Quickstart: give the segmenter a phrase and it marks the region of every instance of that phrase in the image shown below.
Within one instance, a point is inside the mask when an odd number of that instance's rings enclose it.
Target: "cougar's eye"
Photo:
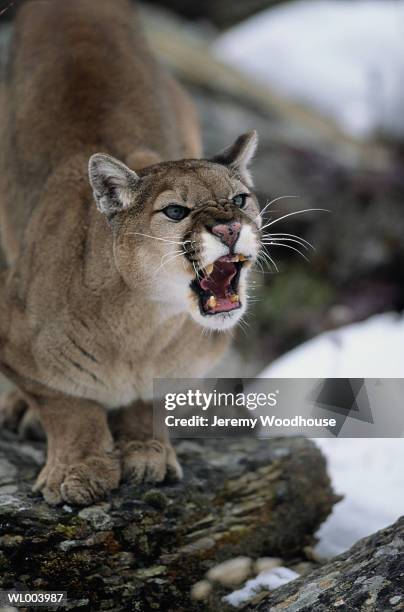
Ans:
[[[180,205],[174,204],[170,204],[161,211],[170,219],[176,221],[180,221],[187,217],[190,212],[189,208]]]
[[[242,208],[245,206],[247,198],[249,194],[239,194],[234,197],[233,197],[232,201],[237,207]]]

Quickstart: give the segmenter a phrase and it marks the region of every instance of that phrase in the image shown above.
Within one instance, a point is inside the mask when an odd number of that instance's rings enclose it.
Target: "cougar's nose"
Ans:
[[[230,247],[234,245],[237,240],[240,233],[241,227],[241,222],[232,221],[234,222],[222,223],[216,224],[211,227],[211,232],[218,237],[221,241],[223,243]]]

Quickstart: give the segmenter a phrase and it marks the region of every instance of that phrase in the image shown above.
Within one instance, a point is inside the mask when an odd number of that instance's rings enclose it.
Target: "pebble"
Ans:
[[[65,540],[61,542],[60,542],[58,546],[61,551],[66,552],[75,548],[78,548],[83,546],[83,542],[79,540]]]
[[[201,580],[193,585],[191,589],[191,598],[196,601],[202,601],[207,599],[212,589],[211,583],[207,580]]]
[[[111,507],[109,503],[102,503],[85,508],[78,513],[79,517],[87,521],[92,525],[94,529],[100,530],[104,530],[108,528],[112,525],[112,521],[111,517],[106,513]]]
[[[389,599],[389,603],[392,605],[394,605],[398,604],[401,600],[401,598],[400,594]]]
[[[302,549],[307,559],[314,562],[320,563],[324,560],[323,559],[312,546],[306,546]]]
[[[218,582],[224,586],[233,586],[238,585],[245,581],[251,572],[252,562],[251,558],[241,556],[221,563],[211,568],[206,575],[209,580]]]
[[[307,574],[318,566],[312,562],[305,561],[307,562],[302,561],[294,565],[289,569],[291,569],[300,575],[304,575]]]
[[[23,536],[19,535],[13,535],[5,534],[4,536],[0,537],[0,546],[6,548],[13,548],[18,547],[22,543],[24,539]]]
[[[258,574],[264,571],[269,571],[275,568],[283,565],[282,559],[275,557],[263,557],[256,560],[254,566],[254,570],[256,574]]]

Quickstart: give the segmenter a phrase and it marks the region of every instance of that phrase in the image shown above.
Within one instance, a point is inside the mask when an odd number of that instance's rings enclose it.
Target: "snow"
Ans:
[[[225,597],[223,599],[231,605],[238,606],[252,598],[256,593],[263,589],[274,589],[287,583],[299,576],[297,573],[287,568],[281,566],[268,571],[260,572],[255,578],[248,580],[242,588],[231,593]]]
[[[387,313],[374,316],[363,322],[350,325],[322,334],[291,351],[276,360],[260,374],[261,377],[280,378],[325,378],[329,377],[366,378],[404,378],[404,317],[393,313]]]
[[[324,438],[315,440],[326,456],[330,475],[336,492],[344,495],[345,499],[336,505],[331,516],[319,530],[320,543],[317,548],[320,555],[331,556],[344,551],[358,540],[394,522],[404,511],[404,439],[336,439]],[[350,325],[335,331],[325,333],[305,343],[278,359],[261,373],[261,377],[287,378],[310,377],[404,378],[404,317],[388,313],[372,317],[364,322]]]
[[[331,516],[322,526],[317,535],[321,539],[316,549],[320,555],[327,557],[337,554],[351,547],[357,540],[391,524],[404,513],[404,439],[315,439],[327,458],[329,471],[335,492],[345,494],[345,499],[336,505]]]
[[[265,10],[218,37],[213,48],[217,57],[296,101],[301,102],[334,119],[344,131],[357,137],[368,137],[381,130],[390,135],[404,134],[404,122],[402,112],[404,100],[404,88],[399,77],[404,68],[404,0],[301,0]]]

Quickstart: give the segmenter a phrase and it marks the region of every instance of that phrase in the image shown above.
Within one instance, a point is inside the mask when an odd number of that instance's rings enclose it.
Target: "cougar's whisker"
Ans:
[[[273,259],[266,250],[262,250],[259,255],[258,258],[262,257],[262,258],[267,264],[267,265],[271,264],[275,268],[276,272],[279,272],[277,265]]]
[[[153,277],[164,267],[170,263],[175,259],[179,257],[185,253],[182,251],[180,252],[175,254],[171,253],[169,254],[172,255],[171,259],[167,259],[165,262],[160,264],[153,274]]]
[[[257,272],[264,273],[263,266],[261,261],[259,257],[258,256],[255,262],[255,266],[259,266],[260,269],[258,271],[255,267],[254,271]]]
[[[197,269],[195,263],[196,262],[192,262],[192,265],[195,272],[196,278],[199,279],[200,277],[200,270]]]
[[[312,243],[311,243],[302,237],[294,234],[286,233],[264,233],[264,238],[271,237],[276,237],[276,241],[283,237],[293,238],[300,241],[300,242],[304,243],[314,251],[316,250]]]
[[[308,262],[310,261],[300,250],[290,245],[285,244],[276,242],[271,242],[266,245],[268,246],[278,246],[291,249],[299,254]]]
[[[306,250],[307,252],[310,248],[304,243],[298,240],[290,238],[280,238],[282,237],[277,238],[273,238],[269,235],[266,239],[262,240],[263,245],[264,244],[269,244],[274,240],[279,243],[290,242],[296,243]]]
[[[310,209],[306,209],[292,212],[282,216],[272,221],[260,228],[260,231],[262,231],[268,227],[273,225],[282,220],[294,215],[303,214],[303,213],[319,211],[326,212],[331,212],[327,209],[319,208],[312,208]]]
[[[288,198],[300,198],[300,196],[294,195],[283,195],[285,196],[280,196],[272,200],[265,205],[265,206],[258,214],[254,219],[255,222],[259,218],[257,217],[262,217],[265,211],[274,203],[280,200]]]
[[[164,254],[161,258],[160,264],[161,263],[162,263],[164,259],[170,256],[171,255],[183,253],[183,251],[182,250],[178,250],[176,251],[171,252]]]
[[[165,238],[162,238],[138,232],[128,232],[127,236],[128,235],[137,235],[165,242],[173,244],[178,244],[182,245],[193,242],[191,240],[181,241],[176,241]]]

